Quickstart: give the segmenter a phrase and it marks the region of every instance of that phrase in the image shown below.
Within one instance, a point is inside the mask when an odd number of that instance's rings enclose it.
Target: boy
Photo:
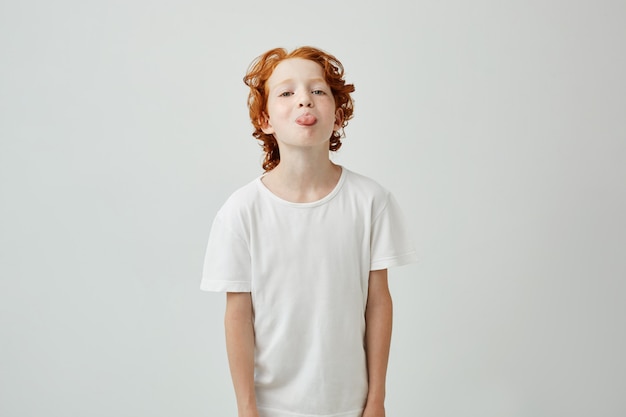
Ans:
[[[253,62],[244,79],[250,90],[248,102],[254,137],[261,141],[265,154],[263,175],[233,193],[216,215],[209,238],[203,272],[202,290],[227,292],[225,320],[227,352],[240,417],[384,417],[385,383],[392,326],[392,303],[387,280],[387,268],[415,261],[415,253],[407,237],[399,208],[393,196],[374,181],[335,164],[329,159],[329,151],[339,150],[343,130],[353,113],[351,94],[355,87],[343,80],[343,65],[332,55],[313,47],[301,47],[289,53],[281,47],[268,51]]]

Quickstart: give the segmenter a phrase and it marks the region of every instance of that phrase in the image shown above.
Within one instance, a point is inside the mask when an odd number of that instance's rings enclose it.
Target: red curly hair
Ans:
[[[264,133],[261,128],[265,118],[267,102],[267,90],[266,83],[276,67],[281,61],[291,58],[302,58],[316,62],[322,67],[325,79],[331,90],[335,101],[336,109],[341,109],[343,113],[342,129],[331,134],[329,146],[329,151],[336,151],[342,146],[341,140],[343,136],[343,128],[347,126],[348,122],[353,116],[353,101],[350,94],[356,90],[353,84],[347,84],[344,79],[344,68],[340,61],[332,55],[314,47],[304,46],[289,52],[283,48],[277,48],[270,50],[256,58],[249,67],[243,81],[250,89],[248,99],[249,115],[254,128],[253,137],[260,141],[265,154],[262,166],[266,173],[276,167],[280,161],[280,155],[277,142],[273,135]]]

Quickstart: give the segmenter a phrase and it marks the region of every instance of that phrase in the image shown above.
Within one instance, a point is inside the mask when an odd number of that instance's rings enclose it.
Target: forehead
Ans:
[[[270,88],[281,83],[294,80],[301,81],[320,79],[325,81],[324,73],[322,67],[317,63],[308,59],[296,58],[290,58],[282,61],[275,68],[267,82],[268,87]]]

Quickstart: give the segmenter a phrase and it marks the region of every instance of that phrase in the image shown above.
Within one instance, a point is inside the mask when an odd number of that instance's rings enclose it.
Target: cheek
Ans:
[[[278,116],[287,114],[289,110],[289,107],[281,104],[282,103],[273,103],[272,105],[268,104],[267,111],[269,116],[272,117],[276,117]]]

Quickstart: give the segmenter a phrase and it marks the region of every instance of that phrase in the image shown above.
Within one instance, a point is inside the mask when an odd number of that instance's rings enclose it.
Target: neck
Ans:
[[[281,153],[281,160],[278,166],[273,170],[276,177],[281,177],[286,182],[291,182],[301,184],[309,184],[313,185],[318,182],[324,180],[330,174],[335,171],[336,167],[330,160],[327,155],[313,159],[309,157],[302,158],[301,155],[292,155],[286,159]]]
[[[322,152],[284,152],[281,148],[281,160],[278,166],[263,177],[264,184],[275,194],[284,199],[294,202],[306,202],[317,201],[330,193],[337,183],[341,174],[341,168],[330,161],[327,149]]]

